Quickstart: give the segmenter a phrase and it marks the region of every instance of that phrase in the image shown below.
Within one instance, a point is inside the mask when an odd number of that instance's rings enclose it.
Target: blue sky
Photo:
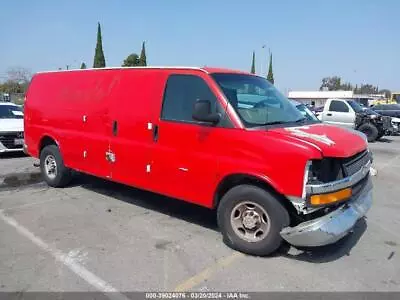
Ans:
[[[97,21],[101,22],[103,34],[103,44],[107,66],[119,66],[127,55],[133,52],[140,52],[141,42],[146,40],[148,63],[152,65],[218,66],[250,71],[252,50],[256,51],[256,72],[266,72],[268,48],[272,51],[274,59],[273,65],[276,84],[284,93],[288,90],[310,90],[319,88],[323,76],[338,75],[354,84],[366,83],[377,84],[381,88],[400,90],[400,0],[337,0],[333,1],[313,0],[246,1],[242,0],[167,0],[126,1],[84,0],[53,1],[47,0],[20,0],[16,1],[3,1],[0,12],[0,76],[4,76],[8,67],[21,66],[29,68],[34,72],[42,70],[52,70],[69,65],[78,67],[83,60],[90,67],[93,62]],[[267,45],[266,49],[262,50],[262,45]]]

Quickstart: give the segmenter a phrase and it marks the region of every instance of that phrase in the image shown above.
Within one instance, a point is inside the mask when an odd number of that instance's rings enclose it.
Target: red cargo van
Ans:
[[[187,201],[217,210],[218,223],[226,243],[233,248],[250,254],[265,255],[275,251],[284,239],[294,246],[318,246],[333,243],[345,236],[366,213],[372,202],[372,188],[369,172],[372,159],[364,136],[356,131],[336,127],[305,119],[299,111],[264,78],[246,73],[224,69],[177,67],[147,67],[143,68],[114,68],[36,73],[30,85],[25,106],[25,151],[34,157],[40,158],[41,169],[45,180],[50,186],[59,187],[67,185],[71,177],[71,169]]]

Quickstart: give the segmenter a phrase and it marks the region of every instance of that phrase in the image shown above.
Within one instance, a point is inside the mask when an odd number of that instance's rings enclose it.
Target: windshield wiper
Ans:
[[[265,123],[260,126],[263,126],[269,125],[284,124],[288,122],[285,121],[275,121],[271,122]]]

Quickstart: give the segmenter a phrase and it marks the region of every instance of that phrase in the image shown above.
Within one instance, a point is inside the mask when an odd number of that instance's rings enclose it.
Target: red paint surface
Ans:
[[[280,194],[301,197],[305,163],[309,160],[325,157],[347,157],[365,149],[367,144],[361,137],[344,129],[322,124],[299,130],[329,137],[335,144],[329,145],[309,137],[300,137],[284,128],[265,130],[245,130],[232,108],[228,106],[227,112],[235,128],[219,128],[194,124],[160,120],[160,116],[165,85],[169,74],[192,74],[203,77],[224,108],[227,104],[224,96],[207,72],[234,72],[230,70],[206,68],[206,71],[189,69],[118,69],[43,73],[35,75],[30,86],[25,107],[25,136],[28,153],[38,158],[40,145],[44,137],[50,137],[58,143],[65,163],[69,167],[90,174],[209,207],[213,205],[214,194],[221,181],[227,176],[235,174],[246,174],[254,176],[268,183]],[[148,129],[148,122],[159,127],[159,141],[153,141],[153,131]],[[116,154],[116,163],[110,163],[105,158],[105,153],[108,149]],[[112,136],[112,121],[118,121],[118,136]],[[150,173],[145,170],[148,164],[151,169]],[[84,123],[83,115],[88,119]],[[88,156],[82,156],[85,150]]]

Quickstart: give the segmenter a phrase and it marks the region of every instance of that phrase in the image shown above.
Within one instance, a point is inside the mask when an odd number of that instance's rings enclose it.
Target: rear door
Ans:
[[[348,105],[346,101],[338,100],[331,100],[330,104],[328,108],[328,111],[324,111],[324,122],[345,127],[348,127],[353,128],[354,126],[355,118],[355,114],[352,108]]]

